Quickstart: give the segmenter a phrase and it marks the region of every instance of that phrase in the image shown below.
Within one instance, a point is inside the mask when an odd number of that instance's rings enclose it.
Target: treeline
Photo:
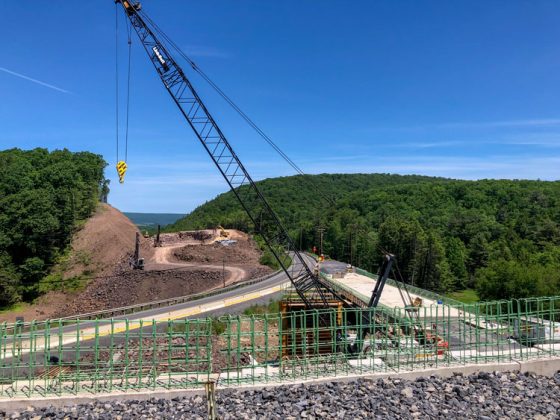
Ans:
[[[289,230],[298,247],[307,250],[319,245],[318,227],[324,227],[323,251],[333,258],[376,271],[383,251],[394,253],[398,258],[400,271],[407,282],[439,293],[475,287],[481,298],[486,300],[560,294],[560,182],[495,180],[463,181],[427,177],[374,174],[301,176],[270,179],[260,182],[259,186]],[[168,229],[172,230],[210,227],[216,224],[246,230],[250,229],[250,223],[231,193],[225,193],[198,208]],[[317,186],[335,199],[335,204],[330,206],[312,186]]]
[[[36,296],[38,283],[46,274],[68,245],[78,221],[85,220],[92,214],[100,197],[108,194],[108,183],[103,176],[106,163],[101,156],[86,152],[73,153],[65,149],[51,152],[39,148],[28,151],[16,149],[0,151],[0,306],[10,305],[23,299],[30,299]]]

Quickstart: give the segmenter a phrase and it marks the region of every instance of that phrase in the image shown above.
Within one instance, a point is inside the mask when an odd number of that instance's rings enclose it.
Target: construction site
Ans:
[[[65,280],[87,270],[91,273],[81,289],[67,295],[56,292],[24,311],[2,315],[0,327],[0,401],[21,398],[97,395],[123,395],[134,392],[238,387],[242,385],[278,385],[315,379],[395,374],[476,365],[503,364],[560,358],[560,297],[527,298],[467,304],[412,285],[398,271],[399,256],[386,252],[379,252],[380,267],[376,273],[300,249],[233,149],[179,64],[179,56],[196,72],[200,71],[155,24],[136,1],[117,0],[117,6],[146,52],[148,60],[183,119],[195,135],[234,194],[250,226],[249,232],[221,227],[170,233],[160,232],[145,236],[117,211],[105,203],[73,242],[73,255],[92,255],[91,259],[72,260],[60,273]],[[275,269],[261,263],[264,251],[272,257]],[[126,172],[126,161],[116,164],[122,183]]]
[[[368,307],[372,291],[380,278],[360,269],[350,272],[344,264],[328,263],[329,270],[320,275],[344,300],[329,296],[329,309],[302,310],[303,302],[285,279],[281,287],[280,313],[203,317],[221,307],[233,307],[248,296],[239,288],[235,298],[224,299],[219,295],[202,295],[183,308],[164,307],[160,314],[149,318],[143,314],[147,307],[130,308],[126,318],[105,318],[98,312],[92,320],[74,318],[40,322],[3,324],[1,328],[1,396],[5,398],[55,395],[191,388],[198,388],[211,381],[221,386],[263,383],[277,383],[331,377],[381,373],[394,373],[454,366],[544,359],[560,355],[560,302],[557,297],[467,305],[409,286],[407,291],[398,291],[404,286],[389,278],[377,307]],[[410,306],[396,303],[401,292],[413,299]],[[267,294],[265,289],[253,293],[253,298]]]

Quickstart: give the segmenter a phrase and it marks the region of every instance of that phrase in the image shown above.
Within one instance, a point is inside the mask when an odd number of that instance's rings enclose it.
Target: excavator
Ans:
[[[218,231],[219,229],[220,236],[224,238],[228,238],[229,236],[228,232],[220,225],[219,224],[216,228]]]
[[[260,235],[307,309],[326,309],[330,307],[329,300],[345,301],[327,282],[323,281],[318,271],[313,271],[308,264],[308,258],[300,253],[294,242],[243,164],[181,67],[171,54],[171,49],[188,61],[196,72],[197,67],[144,12],[140,3],[129,0],[115,0],[115,4],[120,5],[169,95],[226,182],[253,224],[256,233]],[[386,254],[368,308],[375,308],[379,302],[382,291],[391,271],[395,256]],[[365,309],[363,314],[365,325],[371,325],[371,311]],[[425,334],[420,331],[420,321],[414,325],[418,335]],[[374,331],[359,331],[360,337]],[[284,257],[285,253],[291,256],[291,264]],[[219,228],[222,235],[225,231],[220,225]],[[407,304],[403,295],[403,302]],[[324,321],[328,322],[327,316]]]

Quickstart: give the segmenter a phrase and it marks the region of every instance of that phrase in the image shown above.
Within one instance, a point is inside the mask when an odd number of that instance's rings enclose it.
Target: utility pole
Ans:
[[[157,233],[156,237],[155,246],[158,247],[160,246],[160,233],[161,227],[159,223],[157,226]]]
[[[136,232],[135,248],[134,257],[134,263],[136,267],[138,265],[139,257],[140,238],[140,233],[138,232]]]
[[[225,256],[223,257],[222,274],[223,285],[224,289],[226,287],[225,274]]]
[[[350,231],[350,239],[349,243],[350,249],[350,265],[353,266],[353,248],[352,235],[353,231],[351,229]]]
[[[325,230],[325,228],[319,227],[317,229],[318,233],[319,231],[320,239],[320,256],[323,255],[323,234]]]
[[[140,232],[136,232],[135,248],[133,260],[132,259],[131,265],[133,269],[138,269],[143,270],[144,268],[144,259],[140,257]]]

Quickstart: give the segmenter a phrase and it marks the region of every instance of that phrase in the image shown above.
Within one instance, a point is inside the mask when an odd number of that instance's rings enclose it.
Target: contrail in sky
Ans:
[[[2,67],[0,67],[0,71],[2,71],[15,76],[35,83],[49,88],[60,92],[70,94],[71,92],[55,86],[41,81],[36,79],[31,78],[22,74],[14,72]]]

